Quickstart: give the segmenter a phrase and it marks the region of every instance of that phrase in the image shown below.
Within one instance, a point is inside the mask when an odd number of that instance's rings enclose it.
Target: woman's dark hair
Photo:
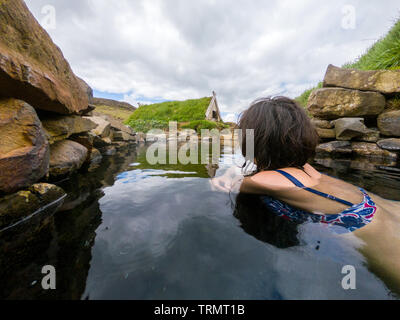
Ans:
[[[286,220],[269,211],[262,201],[259,195],[248,194],[240,193],[237,197],[235,202],[233,215],[241,222],[241,226],[245,232],[251,235],[257,239],[275,246],[279,248],[286,248],[299,245],[298,234],[297,228],[299,224],[295,222]]]
[[[238,125],[242,133],[242,154],[246,158],[246,129],[254,129],[254,157],[257,163],[257,171],[274,170],[289,167],[303,167],[307,162],[311,158],[315,155],[315,150],[319,140],[318,135],[304,109],[293,100],[288,98],[279,96],[259,99],[252,103],[250,107],[241,116]]]

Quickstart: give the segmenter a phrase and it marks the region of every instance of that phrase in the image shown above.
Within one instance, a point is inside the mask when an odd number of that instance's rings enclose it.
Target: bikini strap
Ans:
[[[274,170],[277,172],[281,174],[287,178],[289,180],[296,186],[302,188],[307,191],[325,198],[344,204],[344,205],[352,207],[354,204],[345,200],[336,197],[329,194],[324,193],[314,189],[306,187],[297,179],[290,174],[282,170]]]

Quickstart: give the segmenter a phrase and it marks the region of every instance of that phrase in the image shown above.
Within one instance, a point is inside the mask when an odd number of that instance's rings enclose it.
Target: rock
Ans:
[[[88,97],[79,80],[74,74],[59,48],[53,43],[49,35],[39,24],[30,12],[23,0],[6,0],[0,2],[0,96],[11,96],[25,101],[35,108],[62,114],[76,114],[88,107]]]
[[[57,200],[65,195],[65,193],[63,189],[55,185],[46,183],[38,183],[33,185],[32,185],[29,190],[33,193],[38,196],[40,201],[41,205],[48,204],[56,200]]]
[[[0,230],[1,230],[34,212],[40,208],[40,202],[38,198],[34,194],[29,191],[19,191],[19,192],[1,197],[0,198]]]
[[[378,129],[376,128],[372,128],[374,129],[368,129],[368,131],[366,133],[359,137],[354,140],[365,142],[372,142],[376,143],[380,138],[380,133]]]
[[[90,163],[91,155],[92,150],[94,149],[93,147],[95,136],[94,134],[90,132],[87,132],[83,134],[77,134],[70,137],[70,140],[74,141],[82,145],[87,148],[88,151],[85,163]]]
[[[384,110],[386,101],[384,96],[382,94],[375,92],[367,92],[338,88],[323,88],[312,91],[308,101],[308,109],[312,116],[323,119],[336,119],[345,117],[376,116]]]
[[[342,141],[350,141],[351,139],[365,135],[368,131],[368,128],[364,124],[364,118],[341,118],[334,121],[336,134],[336,139]]]
[[[135,141],[135,136],[134,136],[122,131],[117,131],[113,133],[113,137],[115,141]]]
[[[83,117],[90,120],[96,124],[97,125],[96,128],[91,131],[94,134],[102,138],[106,138],[106,137],[110,136],[110,132],[111,126],[110,122],[107,121],[100,117],[99,117],[93,116],[95,117]]]
[[[77,116],[52,116],[54,117],[46,118],[42,119],[42,123],[45,130],[47,134],[50,145],[58,141],[64,140],[68,138],[72,135],[87,132],[92,130],[96,128],[97,124],[90,120],[90,118]]]
[[[93,89],[82,79],[78,77],[77,78],[81,86],[86,93],[88,97],[88,101],[89,105],[92,104],[93,100]],[[92,110],[96,109],[94,105],[91,105]]]
[[[346,141],[334,141],[330,142],[318,145],[316,149],[316,152],[320,154],[327,154],[331,155],[339,154],[348,155],[352,153],[351,144],[350,142]]]
[[[377,157],[384,158],[397,159],[398,155],[395,153],[384,150],[378,147],[378,145],[374,143],[358,142],[354,142],[350,145],[353,151],[356,155],[370,157]]]
[[[135,134],[134,130],[130,127],[126,125],[120,120],[115,118],[98,112],[94,112],[94,115],[98,117],[100,117],[109,122],[110,122],[111,126],[111,130],[112,129],[115,131],[122,131],[126,133],[131,135],[135,135]]]
[[[330,129],[334,128],[334,125],[330,122],[332,121],[323,120],[314,118],[312,119],[311,120],[312,124],[317,128],[326,129]]]
[[[378,118],[378,127],[381,133],[386,136],[393,136],[400,137],[400,110],[395,110],[391,111],[388,111],[381,114]]]
[[[81,168],[87,157],[88,152],[87,148],[83,146],[76,142],[69,140],[66,140],[57,142],[51,146],[50,159],[50,177],[58,177],[73,173],[75,171]]]
[[[337,136],[336,135],[335,129],[328,129],[318,128],[317,126],[316,130],[318,134],[319,137],[323,139],[333,139]]]
[[[389,70],[365,71],[339,68],[329,64],[324,80],[323,85],[325,87],[338,87],[368,91],[377,91],[385,94],[400,93],[400,70]]]
[[[65,196],[65,192],[60,188],[54,185],[43,183],[38,184],[34,184],[29,190],[25,190],[12,194],[0,197],[0,230],[10,226],[33,214],[35,212],[41,208],[63,198]]]
[[[392,151],[400,151],[400,139],[396,138],[391,138],[393,139],[386,139],[378,141],[377,145],[382,149]]]
[[[20,100],[10,99],[0,99],[0,192],[11,193],[28,186],[42,178],[47,174],[49,166],[49,144],[40,121],[34,109],[28,104]]]

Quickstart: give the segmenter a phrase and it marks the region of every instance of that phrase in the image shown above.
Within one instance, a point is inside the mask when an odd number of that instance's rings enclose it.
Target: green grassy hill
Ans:
[[[135,131],[146,132],[151,129],[168,129],[168,121],[176,121],[184,128],[192,128],[196,130],[202,128],[217,128],[219,124],[205,120],[205,114],[212,98],[210,96],[198,99],[193,99],[182,101],[170,101],[148,105],[144,105],[138,108],[128,119],[125,123],[131,126]]]
[[[366,70],[380,70],[382,69],[387,70],[400,69],[400,20],[398,20],[391,29],[386,36],[379,40],[355,61],[344,65],[343,68]],[[296,99],[302,106],[306,106],[309,96],[313,90],[322,87],[322,82],[315,87],[305,91],[298,97]]]

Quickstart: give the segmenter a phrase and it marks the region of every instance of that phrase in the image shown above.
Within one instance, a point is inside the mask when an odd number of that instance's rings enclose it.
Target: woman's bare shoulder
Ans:
[[[273,191],[277,191],[288,188],[295,187],[292,182],[283,176],[283,175],[276,171],[262,171],[250,177],[251,181],[259,185],[268,190]]]

